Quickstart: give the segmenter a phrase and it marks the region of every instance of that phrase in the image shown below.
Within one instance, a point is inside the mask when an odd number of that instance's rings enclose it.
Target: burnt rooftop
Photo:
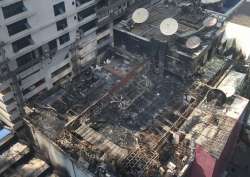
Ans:
[[[217,107],[212,104],[205,101],[196,108],[187,120],[179,130],[182,131],[189,136],[195,139],[195,142],[217,159],[219,159],[231,135],[231,133],[237,125],[242,113],[248,104],[248,100],[239,96],[234,96],[233,101],[226,104],[221,107]]]
[[[26,109],[28,115],[26,120],[39,130],[56,143],[59,148],[68,153],[77,161],[81,161],[86,160],[89,165],[87,168],[94,171],[93,165],[105,162],[110,167],[112,172],[122,174],[122,176],[161,176],[160,173],[179,174],[185,173],[184,166],[189,165],[193,159],[192,140],[182,138],[176,142],[173,139],[173,134],[186,119],[201,100],[209,89],[206,85],[198,85],[197,81],[203,81],[208,84],[212,80],[216,82],[218,74],[225,69],[226,60],[222,58],[215,58],[211,59],[212,65],[218,65],[209,70],[211,63],[209,62],[205,65],[203,74],[204,78],[199,76],[193,80],[185,81],[171,74],[165,74],[161,77],[152,70],[152,64],[148,58],[143,56],[120,50],[119,48],[111,48],[100,65],[92,66],[81,73],[78,77],[74,78],[71,82],[44,93],[32,100]]]
[[[129,59],[129,57],[124,55],[125,56],[120,55],[118,52],[108,56],[108,57],[104,62],[102,66],[93,65],[85,69],[80,75],[76,77],[70,82],[66,84],[56,87],[49,91],[44,92],[30,101],[28,106],[34,108],[34,112],[32,113],[32,117],[35,117],[33,124],[38,124],[38,126],[48,127],[48,134],[53,135],[53,134],[57,135],[58,131],[62,130],[62,129],[66,123],[72,121],[78,117],[89,107],[110,92],[114,90],[121,80],[125,78],[140,62],[140,57],[135,60]],[[44,122],[48,122],[46,126],[44,126]],[[30,112],[33,110],[28,110],[26,111]],[[44,120],[50,118],[46,121]]]
[[[185,14],[193,8],[193,4],[185,3],[179,6],[172,4],[165,5],[160,3],[148,8],[151,15],[146,23],[128,27],[129,21],[122,22],[117,30],[121,32],[120,36],[114,36],[123,42],[132,39],[133,43],[122,44],[108,50],[98,65],[94,65],[88,68],[75,78],[71,82],[44,93],[30,102],[26,109],[28,115],[26,119],[29,125],[39,130],[55,143],[60,149],[70,155],[77,164],[81,164],[84,168],[96,174],[102,173],[99,169],[103,166],[111,173],[124,177],[161,177],[184,176],[194,157],[194,143],[201,142],[199,134],[192,133],[196,126],[202,125],[207,126],[208,122],[217,123],[215,135],[222,126],[230,134],[234,125],[230,119],[217,121],[211,118],[208,107],[204,99],[209,92],[219,85],[215,85],[232,70],[233,57],[230,52],[224,56],[226,50],[219,43],[218,29],[222,22],[218,19],[217,25],[204,29],[203,22],[209,15],[204,10],[197,7],[190,17]],[[162,36],[158,27],[161,21],[167,17],[175,17],[178,21],[180,26],[179,30],[190,28],[170,37]],[[203,40],[197,50],[186,50],[182,48],[188,38],[194,34]],[[207,114],[208,120],[199,117],[200,124],[191,124],[201,109]],[[216,112],[223,112],[223,106],[230,106],[235,110],[234,103],[213,108]],[[193,13],[199,14],[195,20],[191,20]],[[239,81],[237,77],[228,80],[234,82]],[[209,138],[204,141],[214,140],[214,137]],[[192,61],[194,55],[199,59]]]

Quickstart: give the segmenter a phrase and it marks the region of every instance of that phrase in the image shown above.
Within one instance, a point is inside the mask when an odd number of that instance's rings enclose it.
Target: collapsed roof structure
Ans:
[[[101,62],[87,69],[69,83],[44,93],[32,100],[26,108],[26,122],[37,142],[37,146],[47,152],[51,161],[67,169],[70,176],[72,172],[66,164],[68,163],[59,160],[63,155],[77,165],[72,169],[79,168],[85,176],[162,177],[186,176],[191,171],[193,177],[201,176],[214,177],[221,174],[223,165],[224,154],[232,149],[238,135],[241,121],[249,101],[237,95],[241,85],[229,82],[244,83],[245,74],[240,70],[242,55],[232,49],[226,49],[220,42],[223,35],[223,25],[225,18],[206,11],[198,4],[191,1],[184,1],[177,4],[165,2],[146,7],[140,10],[139,15],[132,15],[115,27],[115,46],[109,49]],[[212,162],[209,166],[201,160],[206,156]],[[55,156],[60,153],[64,154],[59,157]],[[141,20],[141,11],[143,15]]]

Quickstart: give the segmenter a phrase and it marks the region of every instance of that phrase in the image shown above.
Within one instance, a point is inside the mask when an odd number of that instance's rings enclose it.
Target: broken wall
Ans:
[[[87,169],[83,169],[77,166],[73,159],[67,154],[64,152],[55,144],[38,130],[36,130],[33,126],[32,128],[31,125],[29,127],[31,131],[30,131],[32,135],[31,135],[34,140],[34,142],[38,149],[44,154],[46,159],[51,162],[52,165],[57,168],[66,170],[69,176],[72,177],[93,177],[94,175],[90,173]]]

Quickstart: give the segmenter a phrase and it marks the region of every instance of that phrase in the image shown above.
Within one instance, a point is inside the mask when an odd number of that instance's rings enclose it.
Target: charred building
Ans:
[[[243,55],[232,47],[228,49],[221,42],[224,30],[223,26],[225,18],[219,14],[210,13],[199,4],[192,1],[182,1],[174,4],[166,1],[157,3],[135,11],[114,27],[114,46],[106,49],[99,61],[86,68],[70,82],[59,85],[48,91],[44,92],[30,100],[25,106],[26,140],[32,144],[34,149],[38,149],[53,166],[63,169],[72,177],[102,177],[107,176],[124,177],[219,177],[222,173],[226,163],[237,139],[249,100],[239,96],[247,74],[242,69],[242,62]],[[204,159],[208,159],[208,165]]]

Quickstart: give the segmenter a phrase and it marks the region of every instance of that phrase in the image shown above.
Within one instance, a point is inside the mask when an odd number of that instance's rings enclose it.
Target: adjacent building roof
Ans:
[[[237,9],[237,10],[232,17],[231,22],[234,23],[245,26],[250,27],[250,1],[245,1],[239,9]]]
[[[187,120],[183,125],[180,130],[186,133],[190,136],[195,139],[196,143],[201,146],[215,158],[219,158],[225,147],[227,143],[229,138],[233,132],[235,127],[242,119],[245,111],[248,104],[249,100],[238,95],[235,95],[230,98],[227,101],[223,106],[215,106],[215,104],[211,102],[207,102],[206,98],[198,107],[197,106]],[[218,88],[224,91],[223,88],[233,87],[238,87],[246,75],[235,71],[231,71],[226,77],[219,85]]]
[[[216,158],[219,158],[225,147],[227,143],[229,138],[233,132],[234,128],[241,117],[248,103],[248,100],[239,96],[235,96],[233,103],[224,107],[220,109],[212,106],[204,102],[198,107],[194,111],[187,120],[183,126],[181,130],[192,136],[195,140],[197,144],[201,146],[213,156]]]

